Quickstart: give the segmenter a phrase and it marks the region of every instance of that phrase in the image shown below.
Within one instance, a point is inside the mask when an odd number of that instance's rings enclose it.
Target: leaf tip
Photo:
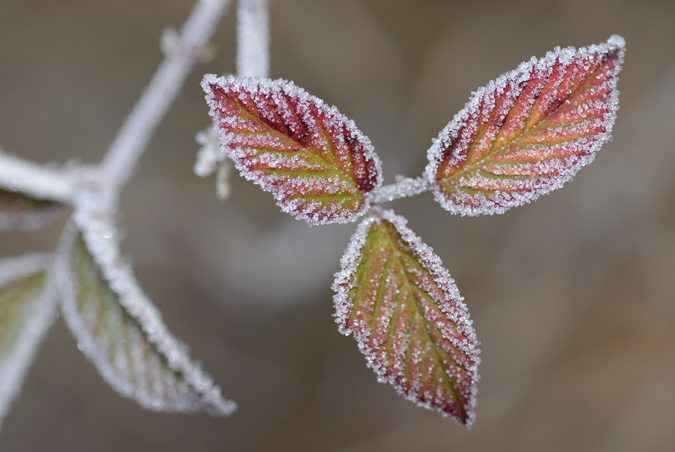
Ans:
[[[435,199],[447,210],[464,215],[503,213],[511,208],[531,202],[540,196],[562,187],[582,167],[590,163],[601,146],[608,141],[618,108],[617,75],[621,69],[626,40],[613,34],[606,43],[580,48],[556,48],[541,58],[522,63],[517,69],[504,74],[477,91],[466,105],[441,132],[428,152],[429,163],[424,175],[434,186]]]
[[[625,39],[622,36],[614,34],[610,36],[610,37],[607,41],[607,45],[611,48],[621,49],[621,50],[625,49],[626,43]]]
[[[480,361],[478,343],[467,309],[451,277],[431,248],[422,242],[406,225],[406,220],[390,211],[382,211],[374,206],[367,218],[361,222],[346,251],[341,262],[342,271],[337,274],[333,288],[335,292],[336,321],[342,334],[353,335],[370,368],[376,372],[379,382],[389,382],[399,394],[421,406],[451,416],[462,425],[471,425],[478,378],[477,368]]]

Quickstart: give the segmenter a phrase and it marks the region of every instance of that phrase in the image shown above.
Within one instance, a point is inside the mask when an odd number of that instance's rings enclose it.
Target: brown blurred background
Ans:
[[[621,105],[612,140],[564,189],[498,217],[460,218],[443,211],[428,194],[391,204],[442,258],[466,299],[483,349],[476,423],[471,431],[398,397],[390,386],[377,383],[352,339],[338,334],[333,319],[331,280],[354,226],[344,225],[311,228],[280,213],[270,195],[234,175],[231,198],[224,204],[216,199],[213,178],[201,180],[191,172],[198,146],[192,137],[209,123],[199,84],[203,72],[234,72],[234,5],[216,35],[217,59],[196,69],[147,151],[123,197],[119,221],[126,235],[123,246],[144,289],[161,310],[168,325],[241,408],[230,418],[150,413],[112,392],[81,353],[61,320],[52,328],[0,433],[1,452],[66,451],[440,451],[675,451],[675,152],[672,136],[675,116],[675,1],[513,1],[271,0],[272,76],[288,78],[342,110],[372,141],[383,162],[386,183],[399,174],[416,177],[424,169],[429,142],[464,104],[473,90],[534,55],[542,56],[555,46],[581,46],[605,41],[613,32],[626,37],[628,50],[619,83]],[[186,0],[32,0],[0,0],[0,147],[39,162],[99,161],[162,57],[157,43],[164,26],[181,26],[193,3]],[[0,235],[1,255],[54,249],[62,223],[38,233],[18,232]]]

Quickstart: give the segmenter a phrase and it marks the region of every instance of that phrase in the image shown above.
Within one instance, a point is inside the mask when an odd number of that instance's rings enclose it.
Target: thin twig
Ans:
[[[66,202],[71,202],[78,187],[78,179],[66,171],[58,169],[53,169],[7,154],[0,150],[0,188],[12,191],[21,192],[39,199],[45,199]]]
[[[145,149],[154,131],[167,112],[169,107],[179,92],[188,74],[199,58],[200,52],[215,31],[216,26],[229,5],[230,0],[199,0],[182,29],[175,48],[167,53],[166,58],[162,63],[116,137],[102,163],[101,174],[107,179],[104,183],[108,191],[109,202],[115,203],[119,190],[129,179],[137,161]]]
[[[237,52],[237,73],[239,77],[267,77],[269,73],[269,17],[267,0],[239,0],[238,11],[237,38],[238,47]]]
[[[406,178],[399,178],[396,183],[379,187],[371,196],[371,202],[375,204],[391,201],[420,194],[430,189],[430,184],[424,177],[412,178]]]

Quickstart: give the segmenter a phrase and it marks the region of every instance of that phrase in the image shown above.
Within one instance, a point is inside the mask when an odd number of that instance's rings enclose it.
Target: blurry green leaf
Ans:
[[[61,263],[58,274],[63,296],[63,314],[78,342],[79,347],[95,365],[107,382],[120,393],[135,400],[144,407],[152,410],[185,412],[204,411],[217,415],[230,414],[235,408],[235,404],[222,398],[219,388],[194,364],[189,360],[183,346],[174,339],[166,329],[157,310],[143,294],[131,274],[130,268],[117,258],[117,245],[111,235],[115,229],[107,224],[105,231],[90,232],[89,236],[93,244],[86,243],[86,233],[70,227],[66,230],[66,246],[61,249]],[[95,256],[89,249],[98,251]]]
[[[48,278],[46,269],[51,259],[44,255],[28,255],[16,258],[0,260],[0,422],[7,411],[13,399],[19,391],[26,371],[34,356],[39,342],[55,317],[55,298],[53,292],[47,289]]]
[[[6,356],[9,350],[13,349],[21,332],[24,328],[24,322],[25,312],[29,310],[31,305],[42,291],[45,285],[46,275],[45,270],[40,272],[17,279],[0,288],[0,357]]]

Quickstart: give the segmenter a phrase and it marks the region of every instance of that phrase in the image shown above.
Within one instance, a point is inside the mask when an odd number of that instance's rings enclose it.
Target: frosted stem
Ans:
[[[188,74],[199,58],[200,52],[215,31],[216,26],[229,5],[230,0],[199,0],[182,29],[174,48],[168,52],[145,91],[120,130],[102,163],[102,173],[106,179],[104,183],[110,192],[110,201],[114,202],[120,189],[129,179],[132,171],[157,126],[165,115],[169,107],[179,92]]]
[[[73,199],[77,184],[77,178],[71,177],[73,175],[61,170],[48,168],[7,154],[0,150],[0,187],[7,190],[22,192],[40,199],[46,199],[67,202]]]
[[[426,191],[431,187],[429,183],[424,177],[412,178],[401,177],[397,178],[397,182],[393,184],[382,186],[373,193],[370,201],[375,204],[395,200],[420,194]]]
[[[268,0],[239,0],[238,13],[237,38],[238,45],[237,56],[237,73],[239,77],[267,77],[269,73],[269,29]]]

